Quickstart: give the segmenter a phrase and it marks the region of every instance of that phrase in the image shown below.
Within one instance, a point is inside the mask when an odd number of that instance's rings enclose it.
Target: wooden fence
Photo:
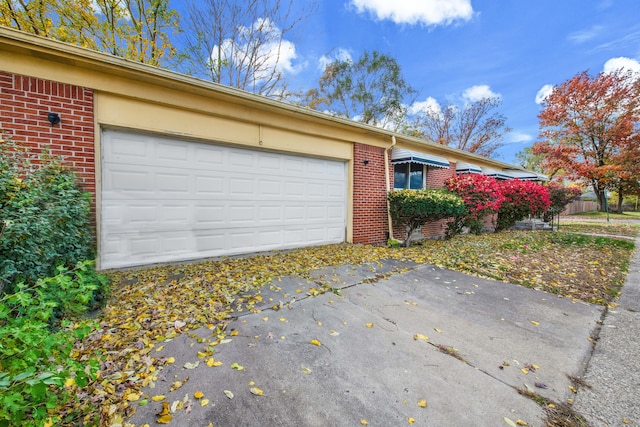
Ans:
[[[566,215],[577,214],[585,212],[594,211],[598,209],[598,204],[594,201],[572,201],[565,209],[560,215]]]

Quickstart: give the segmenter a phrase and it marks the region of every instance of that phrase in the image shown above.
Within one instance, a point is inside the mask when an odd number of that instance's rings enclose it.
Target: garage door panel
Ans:
[[[200,194],[206,197],[213,195],[220,194],[218,195],[224,194],[225,183],[225,179],[223,177],[215,176],[196,176],[195,190],[196,194]]]
[[[100,260],[103,269],[160,262],[175,261],[344,241],[346,220],[346,168],[344,162],[194,142],[108,130],[103,133],[101,232]]]
[[[156,158],[159,160],[168,160],[172,162],[189,161],[188,152],[188,148],[182,144],[178,144],[165,142],[161,142],[156,145],[157,149],[156,154]]]

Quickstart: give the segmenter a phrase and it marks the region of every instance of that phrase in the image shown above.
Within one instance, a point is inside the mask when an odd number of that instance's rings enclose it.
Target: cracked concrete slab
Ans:
[[[213,357],[223,365],[209,368],[197,354],[208,346],[196,337],[211,337],[215,332],[204,329],[191,337],[184,335],[168,343],[153,356],[174,356],[177,361],[161,370],[154,389],[143,390],[149,396],[164,394],[167,402],[190,399],[190,411],[177,410],[171,423],[182,426],[327,426],[357,426],[364,420],[371,426],[407,425],[412,418],[416,425],[432,426],[452,425],[505,426],[505,419],[526,421],[530,426],[544,426],[544,412],[534,401],[519,394],[515,388],[544,383],[548,388],[535,390],[550,398],[564,400],[570,396],[568,375],[580,374],[591,345],[588,339],[601,315],[600,308],[518,286],[486,280],[425,265],[386,278],[366,268],[345,267],[316,273],[315,280],[286,277],[274,282],[270,298],[304,292],[327,278],[353,284],[337,293],[329,292],[298,300],[277,310],[268,309],[236,318],[229,327],[238,333],[215,347]],[[130,421],[137,425],[154,424],[161,402],[152,402],[140,408]],[[197,389],[211,402],[202,408],[193,396]],[[168,392],[172,381],[190,379],[178,390]],[[459,359],[441,351],[439,345],[455,348]],[[201,362],[196,369],[183,369],[185,363]],[[263,390],[262,397],[251,393],[253,386]],[[417,333],[430,337],[426,340],[414,338]],[[417,405],[424,399],[427,407]],[[231,400],[224,391],[234,394]]]

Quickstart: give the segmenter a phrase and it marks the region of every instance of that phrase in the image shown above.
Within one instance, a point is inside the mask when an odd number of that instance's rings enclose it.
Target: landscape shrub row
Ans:
[[[506,230],[515,225],[517,221],[549,212],[556,215],[578,194],[576,190],[553,184],[547,186],[534,182],[515,179],[500,182],[494,178],[483,175],[467,174],[453,177],[446,181],[446,189],[427,189],[415,191],[409,190],[392,191],[388,195],[391,218],[396,225],[404,225],[407,231],[406,245],[410,243],[412,233],[427,222],[448,218],[445,237],[450,238],[461,233],[467,227],[471,233],[479,234],[483,231],[487,217],[495,215],[494,224],[495,231]]]
[[[83,414],[71,412],[64,414],[58,409],[74,399],[76,389],[96,379],[100,363],[97,358],[79,361],[72,358],[73,346],[93,329],[91,322],[82,318],[88,309],[97,307],[108,289],[106,276],[97,274],[94,267],[95,245],[90,218],[91,197],[77,186],[75,174],[65,166],[61,158],[44,153],[33,154],[18,145],[0,131],[0,426],[48,426],[78,422]]]

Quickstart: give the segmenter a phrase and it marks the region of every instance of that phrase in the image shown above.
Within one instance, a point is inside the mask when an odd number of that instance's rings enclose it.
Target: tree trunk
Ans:
[[[623,213],[623,209],[622,207],[623,203],[623,199],[624,197],[622,192],[621,189],[618,189],[618,199],[617,212],[618,214],[622,214]]]
[[[594,189],[597,199],[598,207],[598,211],[601,212],[606,212],[607,208],[607,202],[605,193],[604,189],[598,189],[596,185],[594,185]]]

